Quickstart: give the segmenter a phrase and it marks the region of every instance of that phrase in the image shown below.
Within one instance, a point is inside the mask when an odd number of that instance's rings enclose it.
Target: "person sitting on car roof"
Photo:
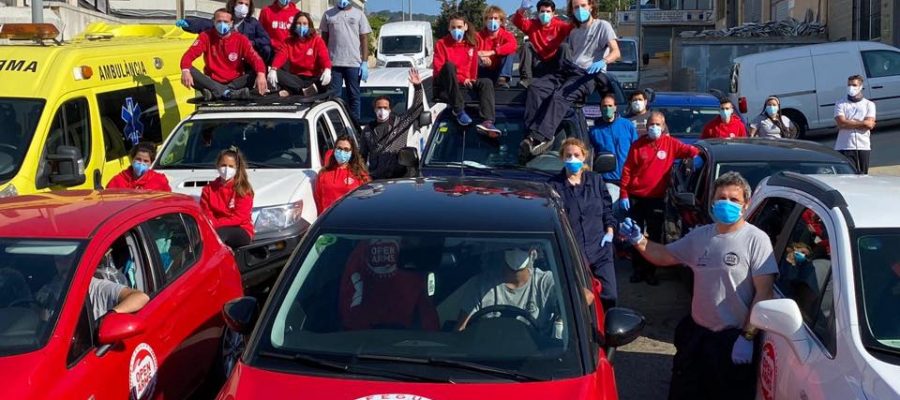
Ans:
[[[205,100],[223,99],[245,99],[250,97],[249,88],[255,83],[259,95],[264,95],[267,91],[265,63],[253,48],[249,39],[245,35],[233,33],[233,14],[224,7],[214,12],[215,29],[202,32],[181,59],[182,82],[186,87],[200,90]],[[192,65],[193,61],[202,55],[205,65],[203,74]],[[245,63],[250,64],[256,73],[255,81],[245,70]]]
[[[253,17],[254,13],[254,4],[253,0],[228,0],[225,7],[234,14],[235,20],[234,29],[248,38],[253,44],[254,49],[263,59],[267,63],[271,62],[273,54],[271,41],[269,35],[257,19]],[[185,17],[187,18],[177,20],[175,25],[187,32],[197,34],[214,28],[213,22],[209,19],[194,17]]]
[[[508,88],[511,79],[515,55],[517,48],[516,37],[505,28],[506,20],[506,14],[501,8],[491,5],[486,8],[483,16],[484,28],[478,32],[479,42],[478,55],[479,59],[478,78],[489,78],[495,85]]]
[[[140,142],[131,149],[129,154],[132,161],[132,165],[113,177],[107,185],[106,189],[130,189],[149,190],[171,192],[169,183],[165,175],[154,171],[150,168],[156,157],[156,146],[150,142]]]
[[[245,158],[239,150],[233,147],[220,152],[216,161],[219,177],[202,188],[200,204],[204,213],[210,220],[217,233],[225,244],[234,249],[250,244],[255,233],[253,223],[251,219],[254,193],[247,175]]]
[[[700,139],[721,138],[729,139],[732,138],[742,138],[747,137],[746,128],[742,119],[738,116],[734,116],[734,105],[729,99],[722,99],[720,102],[720,110],[719,115],[708,122],[704,127]]]
[[[465,112],[465,100],[460,87],[472,89],[478,94],[480,117],[484,120],[478,124],[478,130],[493,138],[497,138],[503,133],[494,126],[495,112],[495,101],[494,82],[487,78],[478,78],[478,62],[477,51],[480,47],[480,40],[468,23],[464,15],[457,13],[449,16],[449,34],[437,41],[435,48],[433,66],[436,77],[433,90],[435,99],[447,103],[460,126],[468,126],[473,122],[470,116]]]
[[[619,185],[621,181],[622,171],[632,143],[638,139],[637,130],[632,122],[617,115],[616,111],[615,96],[607,95],[600,100],[601,118],[598,118],[590,132],[591,143],[596,151],[609,152],[616,157],[616,169],[612,171],[601,174],[614,203],[619,197]]]
[[[280,87],[284,89],[278,92],[280,96],[285,97],[291,94],[302,94],[307,96],[327,91],[332,78],[331,69],[332,65],[327,47],[324,41],[317,32],[308,13],[304,12],[298,12],[291,26],[291,36],[276,50],[276,54],[268,73],[268,81],[273,88]],[[281,69],[284,65],[288,65],[288,70]]]
[[[464,331],[472,321],[471,317],[480,311],[497,306],[511,306],[523,310],[531,319],[528,323],[535,322],[538,332],[550,332],[553,321],[558,317],[555,293],[555,280],[552,272],[533,267],[538,251],[512,247],[503,252],[504,266],[486,269],[459,289],[465,296],[461,299],[457,330]]]
[[[520,69],[522,81],[539,78],[559,70],[558,49],[572,29],[573,25],[555,17],[556,4],[551,0],[540,0],[537,4],[537,16],[531,19],[525,18],[525,12],[531,8],[532,0],[523,0],[520,7],[511,19],[514,25],[528,37],[529,41],[520,60]]]
[[[651,114],[648,105],[648,94],[642,90],[638,90],[631,94],[628,112],[625,116],[635,127],[639,136],[643,136],[647,134],[647,121]]]
[[[400,149],[407,146],[409,129],[416,123],[424,108],[423,102],[424,92],[420,75],[416,69],[412,68],[409,72],[409,81],[414,85],[414,99],[410,108],[404,113],[399,115],[393,114],[391,101],[388,96],[379,96],[373,103],[376,119],[365,126],[360,143],[362,155],[368,160],[369,170],[373,179],[390,179],[404,177],[407,169],[399,164],[398,156]]]
[[[349,192],[371,180],[361,154],[350,136],[344,135],[337,139],[334,150],[328,150],[325,155],[325,165],[319,172],[314,184],[314,198],[319,216],[336,201]]]

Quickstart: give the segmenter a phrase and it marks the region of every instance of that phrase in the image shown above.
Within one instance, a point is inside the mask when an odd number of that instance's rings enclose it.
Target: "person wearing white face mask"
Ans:
[[[401,166],[398,161],[399,150],[407,146],[409,129],[418,121],[419,116],[424,110],[423,100],[424,94],[421,77],[416,69],[412,68],[409,72],[409,81],[415,88],[412,106],[403,114],[393,114],[391,110],[392,105],[389,97],[383,95],[372,102],[376,119],[365,126],[360,142],[362,156],[368,161],[369,170],[373,179],[391,179],[406,176],[406,167]]]
[[[280,87],[279,96],[284,97],[293,94],[301,94],[308,96],[326,92],[331,81],[331,63],[327,47],[324,41],[314,28],[310,14],[301,11],[294,17],[291,27],[291,37],[287,39],[277,53],[268,72],[268,82],[274,87]]]
[[[514,25],[528,37],[529,41],[521,51],[520,64],[521,79],[525,81],[540,78],[559,69],[558,50],[572,29],[573,25],[555,17],[556,5],[553,0],[541,0],[537,2],[537,13],[534,18],[529,19],[524,15],[532,6],[532,0],[523,0],[521,6],[511,19]]]
[[[839,129],[834,148],[850,159],[855,165],[859,174],[868,174],[871,146],[870,139],[871,131],[876,125],[876,107],[875,103],[865,98],[863,92],[863,86],[864,80],[862,76],[855,75],[848,78],[847,89],[847,96],[837,101],[835,105],[834,117]]]
[[[789,118],[781,113],[780,106],[780,100],[775,96],[769,96],[764,103],[764,108],[758,116],[751,121],[749,135],[751,137],[784,138],[795,138],[797,132],[796,127]]]
[[[238,31],[248,38],[252,43],[254,49],[267,64],[271,62],[273,54],[272,44],[268,34],[259,21],[254,16],[254,5],[253,0],[228,0],[225,8],[234,13],[234,30]],[[197,34],[214,28],[213,22],[209,19],[193,17],[187,17],[184,19],[180,19],[176,21],[175,25],[187,32]]]
[[[210,220],[219,236],[225,244],[234,249],[250,244],[254,235],[254,227],[251,217],[254,193],[247,175],[245,158],[237,148],[233,147],[220,152],[217,158],[216,165],[219,177],[202,188],[200,202],[201,209]]]
[[[642,89],[631,93],[628,113],[624,116],[631,121],[633,125],[637,130],[639,136],[643,136],[647,134],[647,121],[651,113],[650,113],[648,101],[648,96]]]

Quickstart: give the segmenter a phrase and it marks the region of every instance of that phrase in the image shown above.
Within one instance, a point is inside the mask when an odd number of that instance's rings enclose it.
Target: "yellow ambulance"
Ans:
[[[0,42],[7,38],[7,44],[0,44],[0,197],[63,189],[99,188],[129,165],[128,150],[139,141],[161,142],[182,119],[194,111],[194,107],[186,102],[196,94],[181,84],[180,58],[197,37],[174,26],[148,25],[114,25],[95,23],[71,41],[57,42],[58,30],[51,24],[0,24]]]

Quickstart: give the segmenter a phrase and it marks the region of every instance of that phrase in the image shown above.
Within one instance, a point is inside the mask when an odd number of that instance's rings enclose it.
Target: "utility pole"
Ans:
[[[32,23],[44,23],[43,16],[43,0],[31,0],[32,16]]]
[[[176,0],[176,19],[184,19],[185,15],[184,4],[184,0]]]
[[[643,56],[643,37],[642,14],[643,0],[637,0],[636,3],[637,8],[636,13],[636,34],[638,43],[637,44],[637,60],[641,60]]]
[[[411,21],[413,20],[413,16],[412,5],[411,0],[408,0],[409,16],[409,20]]]

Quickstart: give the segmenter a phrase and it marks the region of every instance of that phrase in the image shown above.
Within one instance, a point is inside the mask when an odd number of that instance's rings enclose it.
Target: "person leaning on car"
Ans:
[[[620,231],[648,261],[660,266],[687,265],[693,271],[694,279],[691,313],[680,322],[676,328],[674,342],[676,349],[668,398],[672,400],[689,399],[755,399],[756,369],[753,365],[756,329],[749,323],[750,310],[757,302],[772,298],[775,277],[778,272],[771,243],[765,232],[746,222],[745,217],[751,192],[748,182],[738,172],[728,172],[716,179],[712,210],[715,223],[696,228],[678,241],[665,245],[649,241],[643,234],[639,225],[627,218],[620,226]]]

